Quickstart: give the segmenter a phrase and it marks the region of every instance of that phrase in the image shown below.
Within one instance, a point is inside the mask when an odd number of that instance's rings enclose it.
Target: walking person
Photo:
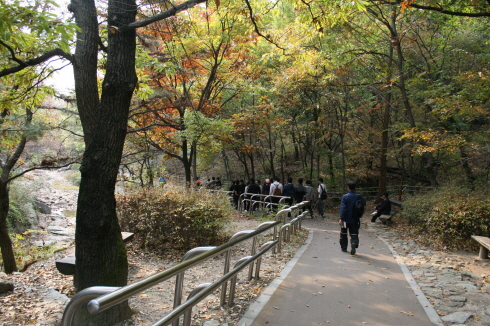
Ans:
[[[293,184],[293,179],[292,177],[288,177],[287,181],[288,183],[284,186],[283,191],[283,196],[288,197],[286,200],[286,202],[289,206],[289,207],[293,206],[295,195],[295,187]],[[288,213],[288,217],[291,217],[291,213]]]
[[[303,200],[308,202],[308,204],[304,207],[309,210],[311,219],[315,218],[314,217],[313,211],[312,208],[312,202],[314,194],[314,189],[313,189],[311,180],[307,180],[306,183],[305,190],[305,194],[303,198]]]
[[[320,177],[318,180],[319,181],[318,190],[317,188],[318,194],[318,198],[317,207],[318,213],[323,220],[324,218],[324,202],[327,198],[327,189],[324,183],[323,182],[323,178]]]
[[[359,239],[358,235],[360,223],[360,219],[366,203],[365,199],[360,195],[356,193],[356,183],[353,181],[348,181],[348,193],[342,196],[340,208],[340,216],[339,223],[341,228],[340,241],[341,250],[347,253],[348,241],[347,232],[349,232],[351,243],[351,255],[355,255],[357,249],[359,245]]]
[[[306,192],[305,188],[303,185],[303,178],[299,178],[298,180],[298,184],[295,187],[295,201],[296,203],[300,203],[302,202]]]
[[[257,209],[257,202],[255,205],[251,206],[251,202],[250,201],[256,201],[260,199],[259,196],[255,196],[259,195],[261,190],[259,185],[256,183],[254,178],[251,178],[246,192],[250,194],[252,194],[249,198],[250,202],[247,202],[247,207],[249,211],[253,211]]]
[[[239,193],[239,182],[237,179],[236,181],[232,181],[232,185],[229,190],[233,192],[233,205],[235,209],[238,209]]]
[[[273,211],[277,210],[280,199],[280,198],[276,196],[282,196],[283,188],[282,184],[280,183],[278,178],[274,176],[273,181],[272,185],[271,183],[269,195],[274,197],[271,198],[271,199]]]
[[[269,196],[270,192],[271,182],[270,184],[270,179],[266,179],[264,184],[262,188],[262,194],[266,196]]]

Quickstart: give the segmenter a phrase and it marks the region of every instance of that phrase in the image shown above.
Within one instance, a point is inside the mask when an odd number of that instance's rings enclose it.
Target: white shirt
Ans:
[[[325,184],[321,183],[321,185],[320,183],[317,190],[318,192],[318,197],[320,200],[321,196],[322,191],[327,192],[327,188],[326,188]]]
[[[270,189],[269,195],[274,195],[274,191],[278,186],[281,191],[281,195],[282,194],[283,188],[282,184],[281,184],[277,181],[275,181],[275,182],[271,184]]]

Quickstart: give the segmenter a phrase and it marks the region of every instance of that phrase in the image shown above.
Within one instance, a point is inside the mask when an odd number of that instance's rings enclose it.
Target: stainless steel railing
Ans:
[[[306,216],[307,212],[300,213],[300,209],[308,203],[303,202],[280,211],[276,214],[275,221],[264,222],[254,230],[247,230],[236,233],[228,242],[218,247],[198,247],[191,250],[184,255],[180,263],[164,271],[155,274],[145,279],[123,287],[92,287],[79,292],[70,302],[65,310],[62,321],[62,326],[71,326],[75,311],[88,302],[87,308],[90,313],[95,314],[114,306],[149,288],[176,276],[174,302],[174,310],[154,325],[166,325],[170,322],[177,326],[179,322],[178,316],[184,314],[184,324],[190,323],[190,312],[193,306],[189,302],[198,302],[218,287],[222,286],[221,297],[221,305],[226,303],[228,280],[232,279],[228,299],[228,304],[233,304],[235,291],[236,277],[239,271],[250,265],[248,280],[252,279],[254,268],[254,262],[256,261],[255,277],[259,278],[261,256],[271,249],[281,251],[283,241],[290,241],[291,232],[295,233],[301,226],[302,219]],[[199,289],[195,289],[184,304],[181,304],[182,298],[183,280],[185,271],[202,262],[218,255],[226,251],[223,276],[216,282],[200,286]],[[236,263],[234,267],[230,272],[231,252],[232,247],[252,238],[252,248],[249,256],[243,258]],[[273,239],[262,246],[258,253],[256,252],[257,236],[271,229],[273,230]],[[291,214],[291,220],[286,224],[286,217]],[[285,223],[280,230],[277,229],[280,223]]]
[[[204,251],[201,247],[188,255],[184,261],[164,271],[155,274],[142,280],[125,286],[120,288],[114,287],[95,287],[86,289],[77,294],[70,302],[65,310],[62,321],[62,326],[68,326],[72,325],[73,316],[76,310],[85,303],[89,302],[87,308],[90,313],[96,314],[122,302],[127,300],[132,296],[173,277],[183,273],[190,268],[204,261],[231,249],[234,246],[243,241],[254,238],[258,235],[268,230],[273,229],[274,238],[277,238],[277,225],[281,223],[280,221],[272,221],[261,224],[257,229],[231,239],[226,243],[217,247],[205,247]],[[274,246],[269,247],[273,249],[279,240],[274,240]],[[179,284],[180,280],[176,284],[176,289]],[[196,251],[200,251],[196,256]],[[231,272],[225,272],[226,275]]]

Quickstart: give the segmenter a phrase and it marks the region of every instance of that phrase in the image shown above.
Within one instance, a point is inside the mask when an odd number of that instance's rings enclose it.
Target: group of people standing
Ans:
[[[327,198],[327,189],[322,177],[318,179],[318,186],[315,193],[315,188],[313,188],[311,180],[306,180],[306,185],[303,184],[305,179],[299,178],[296,185],[293,184],[293,177],[288,177],[286,185],[282,185],[277,177],[274,178],[265,180],[263,186],[260,181],[261,180],[250,179],[247,185],[243,180],[239,180],[233,181],[229,191],[233,191],[233,200],[235,208],[238,208],[238,202],[240,197],[243,193],[252,194],[261,194],[265,196],[270,196],[271,202],[275,204],[279,203],[281,197],[288,197],[285,203],[291,206],[304,201],[308,201],[309,203],[306,207],[310,213],[310,217],[314,218],[312,203],[313,199],[317,199],[317,211],[320,217],[321,218],[325,218],[324,213],[324,202]],[[250,210],[249,202],[245,202],[245,210]]]
[[[205,188],[210,189],[215,189],[217,190],[221,189],[222,185],[222,183],[220,179],[220,177],[211,177],[213,178],[208,178],[206,183],[204,184]],[[201,187],[202,186],[202,182],[201,182],[199,177],[197,177],[196,180],[196,185],[197,187]]]

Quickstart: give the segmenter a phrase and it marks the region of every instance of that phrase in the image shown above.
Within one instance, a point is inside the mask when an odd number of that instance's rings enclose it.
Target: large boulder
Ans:
[[[51,214],[51,207],[47,204],[37,199],[35,199],[34,202],[34,206],[35,210],[39,211],[40,213],[47,214]]]

